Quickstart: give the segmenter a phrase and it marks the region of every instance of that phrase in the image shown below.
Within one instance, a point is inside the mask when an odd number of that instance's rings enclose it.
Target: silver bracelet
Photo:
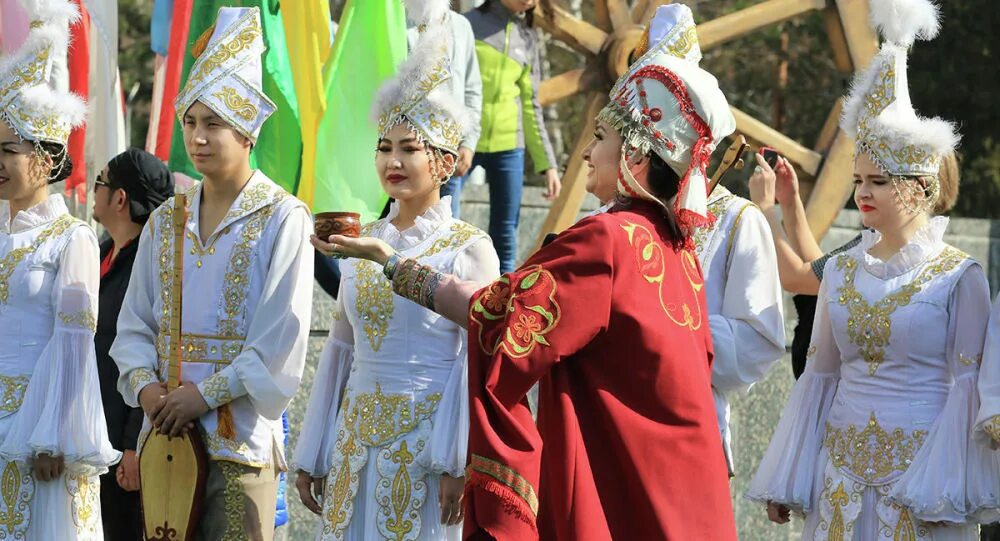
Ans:
[[[397,269],[399,264],[403,259],[398,253],[394,253],[390,255],[383,267],[383,273],[390,282],[392,281]]]

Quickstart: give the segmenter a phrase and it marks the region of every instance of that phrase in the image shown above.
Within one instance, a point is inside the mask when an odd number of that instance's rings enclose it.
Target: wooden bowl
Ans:
[[[347,212],[322,212],[315,215],[314,229],[316,236],[325,241],[331,235],[341,235],[356,238],[360,236],[360,231],[361,225],[359,213]]]

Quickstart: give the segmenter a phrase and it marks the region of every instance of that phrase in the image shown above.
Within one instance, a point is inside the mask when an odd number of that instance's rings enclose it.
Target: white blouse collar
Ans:
[[[399,214],[399,201],[391,202],[389,213],[384,220],[385,225],[382,229],[381,238],[396,249],[404,249],[415,245],[426,239],[442,225],[452,219],[451,196],[443,196],[440,201],[428,209],[421,215],[416,217],[414,225],[401,232],[391,223]]]
[[[897,253],[885,261],[870,255],[869,250],[881,240],[881,236],[876,230],[862,230],[862,239],[856,249],[860,251],[867,272],[880,279],[887,279],[899,276],[912,270],[940,251],[945,244],[943,238],[949,222],[947,217],[937,216],[929,219],[927,223],[918,230],[906,245],[901,248]]]
[[[61,194],[53,193],[44,201],[26,210],[19,211],[12,223],[10,219],[10,206],[8,201],[0,201],[0,231],[10,234],[18,233],[53,221],[60,216],[70,213]]]

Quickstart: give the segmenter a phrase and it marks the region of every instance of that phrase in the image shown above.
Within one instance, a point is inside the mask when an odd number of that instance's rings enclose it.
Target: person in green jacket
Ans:
[[[533,26],[533,10],[538,0],[486,0],[482,5],[464,14],[472,26],[482,81],[481,133],[473,163],[484,168],[490,192],[490,218],[489,231],[499,256],[501,272],[509,272],[515,268],[517,231],[524,177],[524,155],[527,148],[536,171],[545,173],[547,184],[546,199],[553,200],[558,196],[561,186],[555,155],[546,130],[538,94],[540,79],[540,40]],[[451,189],[458,189],[454,179],[449,184]]]

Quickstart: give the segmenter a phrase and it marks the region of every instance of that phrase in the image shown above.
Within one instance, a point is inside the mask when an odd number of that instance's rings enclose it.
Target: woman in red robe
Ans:
[[[332,236],[329,243],[313,238],[315,246],[326,253],[371,259],[384,265],[396,292],[468,327],[471,416],[464,531],[465,539],[530,540],[736,540],[724,457],[710,388],[712,347],[701,274],[688,233],[707,222],[705,167],[716,144],[733,131],[735,123],[714,77],[699,68],[690,46],[690,12],[674,4],[656,15],[678,25],[652,25],[651,47],[617,84],[586,155],[593,183],[618,181],[620,200],[609,212],[586,218],[557,237],[516,270],[482,289],[397,255],[380,241]],[[538,420],[533,420],[525,395],[539,382]]]

